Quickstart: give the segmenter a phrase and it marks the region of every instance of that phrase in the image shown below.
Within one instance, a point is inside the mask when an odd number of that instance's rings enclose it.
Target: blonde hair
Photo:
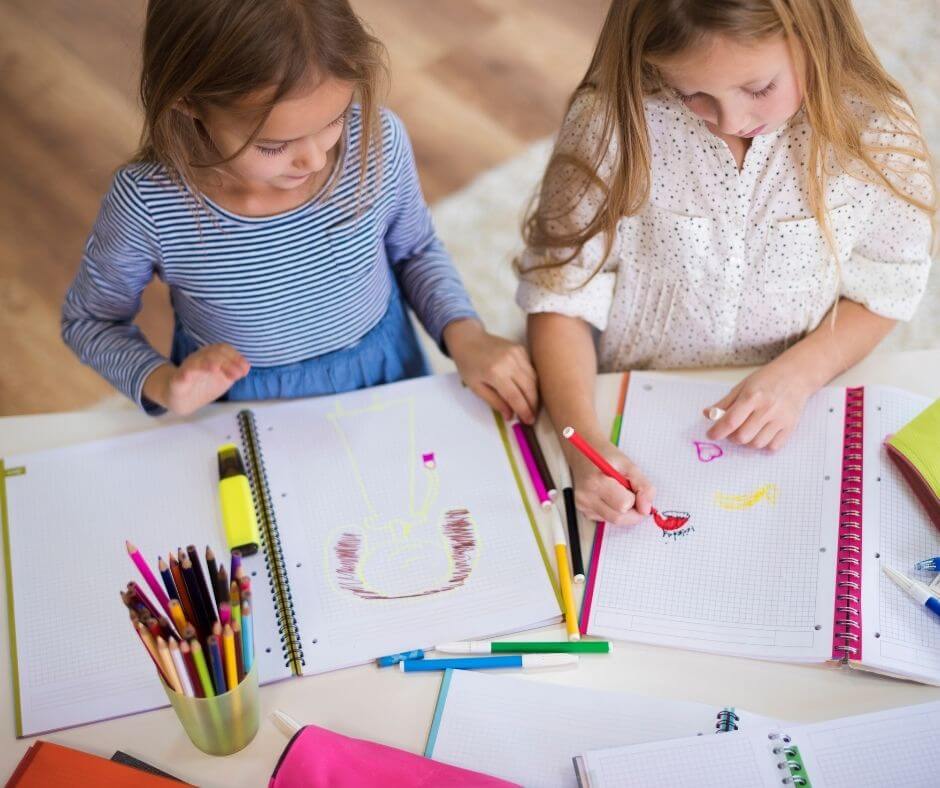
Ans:
[[[140,92],[145,118],[138,150],[130,161],[161,163],[180,187],[188,187],[201,205],[202,197],[196,182],[196,172],[224,165],[242,153],[256,137],[275,104],[296,89],[329,76],[354,84],[354,96],[361,106],[362,130],[360,137],[360,184],[364,184],[370,149],[381,153],[379,110],[381,88],[387,72],[385,52],[381,42],[368,33],[346,0],[149,0],[145,24]],[[269,98],[257,109],[257,125],[240,149],[226,159],[219,154],[199,120],[178,108],[182,101],[197,111],[210,107],[227,109],[254,92],[274,89]]]
[[[929,155],[903,88],[885,72],[867,39],[849,0],[613,0],[587,71],[568,103],[568,111],[581,96],[591,95],[603,121],[597,145],[588,160],[555,147],[542,182],[541,195],[529,209],[523,229],[524,239],[537,262],[524,268],[517,259],[516,268],[522,272],[561,266],[574,259],[589,240],[601,233],[606,242],[599,266],[580,286],[590,281],[610,254],[620,218],[640,212],[650,194],[651,154],[644,110],[644,97],[667,89],[654,62],[689,50],[714,33],[753,41],[784,34],[795,57],[797,41],[805,67],[800,77],[805,115],[811,128],[806,185],[810,207],[832,251],[836,249],[826,214],[826,184],[835,164],[859,178],[883,185],[903,200],[932,215],[935,210]],[[849,105],[848,96],[854,96],[888,121],[894,144],[874,146],[863,140],[864,120]],[[558,232],[551,225],[574,209],[592,187],[600,190],[599,206],[588,223],[568,232]],[[919,199],[897,184],[894,178],[925,170],[931,201]],[[553,211],[548,198],[562,179],[568,182],[567,192],[575,197]],[[598,174],[613,141],[617,148],[608,179]],[[902,168],[901,155],[915,164]],[[892,164],[878,160],[886,154]]]

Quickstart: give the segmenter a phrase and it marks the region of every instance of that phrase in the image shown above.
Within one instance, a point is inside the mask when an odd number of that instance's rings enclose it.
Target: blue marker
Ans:
[[[533,669],[577,665],[579,661],[578,654],[526,654],[522,655],[507,655],[487,657],[471,657],[436,659],[405,660],[400,663],[401,672],[436,671],[451,669],[466,669],[470,670],[483,669],[512,668]]]
[[[940,572],[940,557],[932,557],[917,562],[914,567],[916,570]]]
[[[883,570],[896,585],[910,597],[936,615],[940,617],[940,599],[936,598],[926,584],[909,578],[897,571],[887,566],[882,566]]]
[[[419,649],[409,651],[377,658],[376,662],[379,667],[385,667],[392,666],[407,660],[421,660],[424,656],[424,651]]]

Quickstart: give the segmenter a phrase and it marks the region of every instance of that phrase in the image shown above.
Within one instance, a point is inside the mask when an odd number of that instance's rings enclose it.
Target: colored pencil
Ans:
[[[231,625],[233,635],[237,672],[238,683],[240,683],[244,677],[245,673],[243,653],[242,633],[240,625],[238,621],[233,621]]]
[[[179,650],[195,697],[205,697],[203,688],[197,670],[190,646],[186,640],[182,640],[179,645]]]
[[[540,476],[546,489],[546,493],[550,500],[554,501],[557,496],[558,491],[554,481],[537,437],[536,431],[533,425],[528,425],[524,423],[520,423],[521,429],[527,441]]]
[[[169,563],[171,575],[174,579],[185,618],[189,622],[194,625],[196,624],[195,612],[185,583],[182,575],[182,571],[179,562],[171,550],[169,557]]]
[[[241,613],[240,602],[241,593],[237,586],[236,582],[232,581],[229,595],[230,597],[230,603],[233,620],[238,620],[240,624]]]
[[[170,602],[170,614],[177,631],[182,635],[183,631],[186,627],[188,623],[183,613],[179,599],[172,599]]]
[[[179,694],[183,694],[183,689],[176,671],[167,643],[161,636],[156,639],[156,646],[160,661],[164,667],[164,671],[168,679],[168,683],[171,688]]]
[[[160,662],[155,643],[150,633],[142,623],[138,622],[135,625],[135,630],[161,676],[168,685],[169,683],[165,671]]]
[[[221,603],[218,597],[218,568],[214,554],[208,545],[206,548],[205,558],[207,567],[208,580],[216,607]]]
[[[196,577],[191,563],[189,557],[184,555],[183,559],[180,564],[183,577],[193,608],[195,619],[194,623],[198,632],[208,632],[211,628],[211,623],[208,619],[207,614],[204,608]]]
[[[217,597],[220,603],[230,603],[229,586],[230,588],[229,581],[225,566],[220,566],[218,570],[217,584]]]
[[[126,548],[129,555],[153,593],[161,607],[169,614],[168,605],[169,599],[166,593],[159,583],[139,551],[130,541],[126,541]]]
[[[240,593],[241,594],[248,593],[251,589],[251,583],[250,578],[246,575],[248,574],[244,574],[238,578],[237,581]]]
[[[216,612],[211,593],[207,585],[195,545],[187,545],[187,551],[196,581],[196,583],[208,622],[214,622],[217,618]]]
[[[171,639],[168,645],[168,649],[182,689],[182,694],[188,697],[194,697],[195,693],[179,647],[178,643],[175,639]]]
[[[144,605],[152,617],[158,618],[161,614],[140,586],[136,582],[132,581],[127,584],[128,593],[133,601],[135,598],[139,603]]]
[[[231,606],[227,603],[224,602],[219,605],[219,621],[223,626],[231,621]]]
[[[241,605],[241,617],[243,646],[242,651],[244,662],[245,672],[249,673],[253,665],[254,657],[253,618],[250,601],[244,598]]]
[[[227,687],[225,679],[222,656],[219,639],[216,635],[211,635],[208,639],[208,647],[214,685],[216,694],[223,694],[227,691]]]
[[[572,568],[575,583],[583,583],[585,578],[578,519],[578,514],[575,501],[573,482],[569,468],[566,462],[562,462],[561,483],[563,488],[562,497],[565,511]]]
[[[169,619],[165,616],[161,616],[158,620],[158,624],[164,637],[168,639],[175,634],[174,630]]]
[[[520,422],[513,422],[512,429],[515,437],[522,457],[537,497],[542,507],[546,508],[551,505],[551,501],[548,496],[544,483],[539,473],[530,447],[521,426]]]
[[[242,556],[239,550],[236,549],[231,551],[230,580],[235,580],[237,569],[241,566]]]
[[[233,633],[231,625],[226,625],[223,629],[223,648],[224,654],[225,676],[228,690],[232,690],[238,685],[238,676]]]
[[[179,601],[179,594],[176,588],[172,574],[167,563],[162,556],[158,556],[158,568],[168,595],[171,600],[175,599]]]
[[[558,508],[554,506],[553,511],[554,515],[552,522],[553,538],[555,550],[559,584],[562,596],[563,605],[567,634],[569,641],[579,641],[581,636],[574,600],[571,575],[568,562],[567,547],[564,528]]]
[[[215,692],[212,680],[205,658],[202,647],[197,638],[190,641],[190,649],[202,687],[205,697],[215,697]]]
[[[165,634],[160,626],[159,621],[153,617],[149,617],[143,622],[151,634],[155,639],[159,637],[165,637]]]

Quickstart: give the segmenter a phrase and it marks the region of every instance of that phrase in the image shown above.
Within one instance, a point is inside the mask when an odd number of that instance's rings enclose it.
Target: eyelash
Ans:
[[[772,81],[764,88],[758,91],[751,91],[750,94],[753,98],[758,99],[766,97],[769,93],[773,91],[776,86],[775,82]],[[686,95],[680,93],[679,98],[684,102],[689,103],[697,94]]]
[[[275,148],[272,148],[260,146],[255,146],[259,153],[265,156],[276,156],[282,153],[287,148],[287,142]],[[345,115],[339,117],[328,125],[332,127],[342,126],[345,121]]]

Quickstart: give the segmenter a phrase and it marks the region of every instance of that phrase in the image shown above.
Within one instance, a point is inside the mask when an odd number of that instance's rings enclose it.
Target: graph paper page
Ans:
[[[313,673],[365,662],[386,654],[443,642],[532,628],[560,618],[559,606],[491,410],[453,375],[425,378],[343,395],[258,408],[256,413],[304,651],[305,673]]]
[[[470,671],[452,671],[442,691],[443,712],[425,755],[449,764],[479,771],[533,788],[577,785],[571,758],[588,749],[696,735],[715,737],[716,708],[702,704],[653,698],[640,695],[563,686],[535,678],[496,676]],[[768,719],[736,708],[741,730],[752,728],[763,730],[773,725]]]
[[[239,439],[234,414],[56,450],[4,458],[6,469],[24,468],[26,472],[6,477],[17,660],[24,736],[168,705],[152,664],[132,628],[118,592],[132,579],[157,603],[126,552],[125,539],[134,542],[157,576],[156,559],[181,546],[195,544],[201,553],[210,544],[217,554],[228,555],[219,515],[217,445]],[[260,553],[243,561],[253,580],[255,627],[260,680],[268,681],[289,676],[278,641],[270,586]]]
[[[934,683],[940,683],[940,619],[909,598],[881,570],[886,565],[929,584],[935,574],[913,570],[914,563],[924,558],[940,555],[940,533],[884,448],[885,440],[931,403],[929,399],[891,388],[874,386],[865,388],[864,480],[862,608],[862,666]]]
[[[800,423],[785,447],[776,453],[737,446],[728,441],[712,442],[705,436],[710,424],[700,412],[727,392],[726,385],[678,380],[648,373],[632,373],[621,435],[621,449],[642,468],[657,489],[655,505],[666,519],[662,528],[651,518],[634,527],[606,527],[602,543],[589,623],[590,634],[730,654],[792,660],[825,660],[831,648],[835,546],[839,494],[844,392],[834,389],[823,390],[809,401]]]

